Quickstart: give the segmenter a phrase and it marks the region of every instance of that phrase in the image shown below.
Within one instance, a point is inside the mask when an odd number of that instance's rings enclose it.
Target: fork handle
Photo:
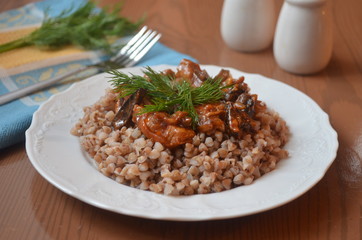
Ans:
[[[72,75],[83,72],[91,68],[90,66],[84,66],[77,69],[55,77],[48,80],[38,82],[32,85],[4,94],[0,96],[0,105],[2,105],[6,103],[22,97],[34,92],[41,90],[50,86],[57,82],[58,82]]]

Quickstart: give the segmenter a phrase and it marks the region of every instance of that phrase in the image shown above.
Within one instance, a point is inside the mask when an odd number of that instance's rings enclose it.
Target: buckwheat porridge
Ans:
[[[274,169],[280,160],[287,157],[288,153],[283,147],[288,140],[289,132],[285,121],[275,112],[267,108],[266,104],[258,99],[257,94],[251,94],[248,86],[244,81],[244,77],[233,78],[228,70],[222,70],[214,77],[210,77],[206,71],[201,69],[199,65],[184,58],[175,71],[168,69],[162,72],[156,72],[149,68],[144,71],[144,76],[130,76],[117,71],[112,71],[111,88],[93,105],[84,108],[84,115],[71,130],[72,135],[79,136],[82,147],[95,161],[100,172],[120,183],[143,190],[147,190],[168,195],[187,195],[219,192],[251,183],[258,178]]]

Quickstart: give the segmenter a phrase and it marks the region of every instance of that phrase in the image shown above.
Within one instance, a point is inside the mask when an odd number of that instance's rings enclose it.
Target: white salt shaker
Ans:
[[[281,10],[277,24],[274,42],[274,55],[276,60],[280,67],[287,71],[298,74],[310,74],[315,73],[323,69],[328,63],[331,57],[333,41],[332,24],[330,6],[329,0],[285,0]]]
[[[239,51],[250,52],[263,50],[272,44],[275,28],[276,19],[275,4],[273,0],[224,0],[221,16],[221,35],[226,44],[231,48]]]

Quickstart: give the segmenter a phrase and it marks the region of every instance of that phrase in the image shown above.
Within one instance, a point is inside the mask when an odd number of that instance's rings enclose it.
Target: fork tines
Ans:
[[[161,34],[151,29],[147,30],[147,26],[144,26],[116,55],[110,60],[127,67],[135,65],[151,48],[160,38]]]

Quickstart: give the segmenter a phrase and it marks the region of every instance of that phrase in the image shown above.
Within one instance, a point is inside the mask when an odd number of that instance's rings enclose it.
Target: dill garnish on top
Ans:
[[[22,38],[0,45],[0,53],[19,48],[33,45],[40,48],[47,49],[57,49],[72,44],[86,49],[97,50],[102,50],[106,52],[112,52],[113,48],[109,40],[110,36],[124,36],[132,33],[141,25],[142,20],[134,23],[130,21],[126,18],[119,15],[121,7],[118,3],[110,12],[105,8],[99,10],[93,2],[87,2],[76,9],[67,9],[54,18],[50,18],[46,15],[40,27],[32,32],[28,35]]]
[[[147,66],[145,72],[144,70],[145,77],[137,75],[128,75],[117,70],[112,70],[108,72],[112,75],[110,81],[114,91],[119,93],[121,98],[131,95],[140,89],[144,89],[153,104],[145,105],[141,113],[154,112],[162,111],[171,114],[177,111],[183,111],[187,112],[195,124],[198,120],[198,116],[194,106],[218,101],[223,98],[226,93],[222,90],[231,86],[223,86],[220,80],[213,78],[207,78],[200,87],[195,87],[188,81],[183,79],[175,81],[175,77],[156,72]]]

